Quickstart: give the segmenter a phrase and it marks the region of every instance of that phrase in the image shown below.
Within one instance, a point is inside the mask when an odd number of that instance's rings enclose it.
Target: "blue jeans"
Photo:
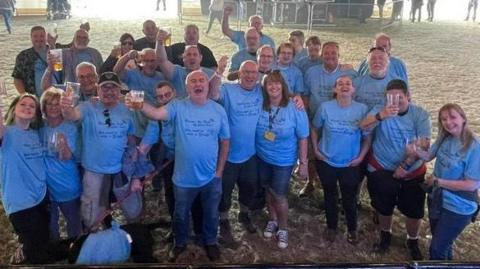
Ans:
[[[430,254],[430,260],[453,260],[453,253],[452,246],[454,241],[471,221],[471,215],[460,215],[450,211],[442,208],[441,213],[439,219],[434,220],[430,219],[430,226],[432,233],[432,238],[429,250]]]
[[[272,164],[266,162],[259,158],[258,159],[258,165],[260,182],[263,187],[267,190],[277,199],[282,198],[286,198],[288,194],[289,190],[289,184],[293,167],[294,166],[279,166]]]
[[[1,14],[3,15],[5,24],[8,32],[11,33],[12,29],[11,28],[13,13],[11,10],[0,10]]]
[[[49,206],[50,212],[50,222],[49,226],[50,232],[50,241],[56,241],[60,239],[59,226],[58,222],[59,220],[59,208],[66,220],[67,226],[67,233],[69,238],[77,237],[82,231],[82,226],[80,210],[80,198],[75,199],[63,202],[59,202],[51,201]]]
[[[175,246],[180,247],[186,246],[189,235],[190,221],[190,213],[192,205],[196,197],[200,196],[203,213],[203,222],[202,227],[203,243],[206,245],[213,245],[217,243],[217,237],[219,217],[218,207],[219,205],[222,193],[222,182],[221,178],[214,177],[208,184],[198,188],[187,188],[174,185],[175,208],[174,211],[174,222]]]

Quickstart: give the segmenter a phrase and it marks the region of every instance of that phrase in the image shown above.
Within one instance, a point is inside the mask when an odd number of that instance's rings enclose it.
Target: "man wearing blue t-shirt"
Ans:
[[[391,40],[389,36],[383,33],[381,33],[376,36],[373,46],[376,47],[380,47],[384,49],[387,53],[389,57],[389,61],[388,72],[393,76],[398,77],[405,81],[408,85],[408,75],[406,67],[402,60],[391,55]],[[367,59],[364,59],[360,64],[358,68],[358,73],[361,75],[365,75],[369,73],[369,65]]]
[[[187,45],[184,50],[182,58],[183,62],[183,66],[175,64],[168,60],[164,42],[169,34],[160,29],[157,35],[156,54],[158,65],[165,76],[165,78],[171,82],[175,88],[177,98],[183,98],[187,96],[185,81],[188,74],[195,70],[202,70],[209,78],[214,74],[214,70],[207,68],[201,66],[203,56],[200,49],[197,45]]]
[[[169,252],[170,261],[175,261],[181,253],[185,251],[188,238],[190,211],[193,202],[198,195],[201,199],[203,211],[203,239],[207,255],[212,262],[220,258],[220,251],[217,245],[218,215],[218,206],[221,198],[222,188],[222,176],[229,149],[230,134],[227,115],[222,107],[213,101],[208,99],[209,83],[207,75],[199,69],[187,75],[186,83],[188,98],[169,103],[168,105],[157,108],[145,103],[141,111],[150,118],[156,120],[168,120],[173,121],[175,130],[175,163],[173,180],[174,184],[175,207],[173,220],[175,237],[174,247]],[[131,102],[127,99],[127,104]]]
[[[230,224],[228,219],[229,211],[231,207],[232,193],[236,184],[239,192],[238,197],[240,207],[240,211],[238,215],[238,220],[250,233],[254,233],[256,229],[252,223],[249,215],[251,210],[258,206],[256,197],[259,192],[259,185],[257,171],[257,164],[255,156],[255,131],[263,99],[261,86],[258,82],[258,65],[253,61],[249,60],[242,63],[239,73],[239,81],[236,83],[223,83],[219,90],[215,87],[211,88],[210,96],[213,100],[217,100],[226,110],[231,131],[231,145],[222,181],[223,189],[222,200],[219,207],[220,213],[220,227],[222,236],[227,242],[232,240]]]
[[[83,192],[81,198],[81,211],[84,224],[86,228],[90,228],[98,222],[101,215],[109,207],[109,195],[112,178],[119,177],[122,167],[122,157],[126,147],[135,145],[133,119],[131,113],[123,103],[119,103],[120,89],[120,80],[114,72],[107,72],[100,75],[98,96],[100,102],[84,102],[73,108],[73,99],[71,95],[66,94],[61,97],[62,113],[65,119],[73,121],[80,121],[82,125],[82,138],[83,144],[81,156],[82,165],[85,170],[83,178]]]
[[[419,232],[422,219],[424,215],[425,193],[421,186],[425,179],[426,167],[422,160],[412,156],[407,155],[407,146],[417,139],[429,140],[431,136],[431,122],[428,112],[416,105],[409,102],[409,92],[404,81],[397,79],[389,82],[386,88],[387,99],[393,100],[385,106],[381,104],[376,106],[365,119],[360,122],[360,127],[365,130],[375,130],[371,152],[368,157],[368,188],[373,206],[378,214],[380,226],[380,241],[373,246],[377,252],[384,253],[389,250],[392,234],[392,218],[395,207],[406,217],[406,225],[407,235],[406,246],[412,260],[421,260],[423,257],[418,245]]]
[[[354,87],[356,90],[355,101],[366,104],[369,110],[379,104],[382,105],[385,103],[385,89],[387,85],[391,80],[400,78],[389,72],[388,73],[389,59],[387,52],[381,47],[375,47],[371,49],[367,58],[369,67],[369,73],[358,77],[354,81]]]
[[[289,93],[295,95],[304,95],[304,82],[303,75],[299,68],[292,62],[295,56],[295,49],[291,43],[286,42],[279,45],[277,49],[277,63],[273,70],[279,70],[288,87]]]
[[[223,34],[229,37],[233,43],[237,45],[239,51],[247,47],[244,37],[246,32],[242,31],[235,31],[229,28],[229,17],[233,11],[231,7],[225,7],[224,12],[222,23],[222,30]],[[262,33],[263,26],[264,26],[262,17],[258,15],[254,15],[249,18],[249,27],[252,27],[256,29],[260,36],[260,45],[269,45],[273,48],[275,48],[274,40],[270,37]]]
[[[317,36],[311,36],[306,40],[307,52],[307,56],[300,58],[296,63],[296,64],[300,69],[304,75],[304,77],[309,68],[317,65],[321,65],[323,62],[321,52],[321,42],[319,37]]]
[[[231,63],[230,67],[229,72],[237,71],[242,63],[247,60],[251,60],[256,61],[256,52],[260,45],[260,36],[258,32],[255,28],[251,27],[245,33],[244,40],[245,38],[246,48],[240,50],[233,54],[231,59]]]
[[[165,80],[164,75],[156,70],[157,66],[156,54],[154,49],[146,48],[140,52],[141,60],[140,62],[141,68],[127,69],[125,67],[130,60],[136,59],[139,55],[137,51],[132,50],[121,57],[113,68],[113,72],[117,73],[122,81],[127,85],[130,90],[144,91],[146,102],[155,103],[155,89],[159,82]],[[148,121],[142,114],[133,112],[135,127],[135,136],[140,138],[143,137]]]
[[[306,57],[307,57],[307,50],[304,46],[305,37],[303,32],[299,30],[296,30],[291,32],[290,31],[288,40],[293,46],[295,51],[295,55],[293,60],[294,64],[298,65],[300,59]]]

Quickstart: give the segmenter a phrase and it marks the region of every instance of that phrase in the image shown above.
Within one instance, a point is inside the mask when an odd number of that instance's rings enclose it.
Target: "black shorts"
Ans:
[[[409,218],[420,219],[424,217],[424,209],[426,197],[425,191],[421,188],[421,184],[424,180],[424,174],[416,178],[410,180],[406,180],[393,178],[393,171],[380,170],[368,174],[368,189],[371,199],[372,206],[382,215],[387,216],[393,215],[395,205],[401,213]]]

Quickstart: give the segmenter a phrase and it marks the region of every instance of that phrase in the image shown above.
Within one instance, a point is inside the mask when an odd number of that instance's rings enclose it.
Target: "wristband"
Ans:
[[[375,119],[380,122],[381,120],[382,122],[382,116],[381,118],[380,112],[377,112],[375,115]]]

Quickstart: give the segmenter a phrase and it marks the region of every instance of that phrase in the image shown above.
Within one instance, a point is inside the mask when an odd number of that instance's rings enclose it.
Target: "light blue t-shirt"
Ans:
[[[47,180],[48,190],[51,200],[58,202],[66,202],[80,197],[81,193],[81,188],[80,177],[75,158],[73,156],[73,152],[75,152],[76,148],[78,133],[77,127],[74,123],[68,122],[63,122],[58,126],[53,128],[48,126],[43,127],[40,132],[44,147],[48,148],[48,142],[49,140],[55,132],[63,134],[72,153],[72,159],[62,161],[58,159],[58,155],[48,151],[46,152],[45,163],[47,174]]]
[[[352,160],[358,157],[361,149],[361,142],[363,134],[359,126],[359,122],[365,117],[368,111],[366,105],[354,101],[347,107],[340,107],[336,99],[322,103],[319,107],[312,122],[313,126],[319,130],[319,141],[317,146],[319,151],[326,157],[326,162],[330,165],[336,167],[347,167]]]
[[[141,70],[137,68],[133,69],[125,70],[125,74],[123,78],[123,82],[127,85],[130,90],[136,90],[145,92],[145,98],[149,103],[154,104],[156,100],[155,95],[155,91],[156,87],[161,81],[165,80],[164,75],[157,70],[153,76],[148,76],[143,74]]]
[[[387,73],[388,72],[393,76],[399,77],[400,78],[408,84],[408,75],[406,67],[402,60],[392,56],[389,57],[390,62]],[[358,70],[359,75],[365,75],[369,73],[369,68],[368,64],[367,59],[364,59],[360,65],[358,69]]]
[[[393,76],[387,72],[386,76],[381,79],[377,79],[372,77],[368,74],[358,77],[353,81],[354,87],[356,89],[355,94],[355,101],[366,104],[369,110],[378,105],[385,105],[385,93],[386,87],[390,81],[394,79],[398,79],[398,77]]]
[[[333,89],[337,79],[342,76],[348,76],[352,78],[352,81],[358,74],[352,69],[345,70],[341,70],[340,65],[333,71],[329,72],[325,69],[323,65],[317,65],[310,68],[306,73],[304,78],[305,90],[304,94],[309,97],[309,112],[312,117],[316,112],[321,103],[328,101],[333,99]]]
[[[431,152],[436,152],[436,159],[433,173],[437,177],[447,180],[463,180],[467,178],[471,180],[480,181],[480,144],[477,138],[475,138],[470,146],[466,151],[462,151],[462,144],[460,140],[452,136],[448,136],[442,141],[437,140],[431,148]],[[443,207],[448,210],[463,215],[471,215],[477,210],[477,202],[458,195],[461,193],[443,188]],[[477,192],[470,192],[470,197],[475,197]]]
[[[94,104],[90,102],[84,102],[79,105],[82,118],[82,139],[83,143],[82,152],[82,166],[86,169],[93,172],[103,174],[113,174],[121,171],[122,161],[123,154],[127,146],[128,136],[134,134],[134,126],[131,112],[123,103],[119,103],[115,106],[107,110],[101,102]],[[110,126],[106,124],[109,118]]]
[[[231,63],[229,71],[230,72],[239,70],[240,66],[244,61],[251,60],[256,62],[256,52],[254,53],[250,53],[246,48],[241,50],[240,50],[233,54],[231,59]]]
[[[307,72],[309,69],[310,68],[314,66],[321,65],[323,64],[323,60],[320,58],[315,59],[311,59],[311,58],[307,56],[305,57],[300,58],[296,64],[305,76]]]
[[[304,110],[298,110],[291,100],[288,104],[286,107],[272,107],[271,113],[262,109],[259,118],[256,130],[256,149],[258,157],[267,163],[279,166],[289,166],[294,165],[297,159],[298,151],[298,140],[306,138],[309,136],[308,116]],[[265,137],[267,131],[273,132],[274,136],[275,136],[272,142]],[[269,114],[273,118],[272,129],[269,129]]]
[[[195,104],[188,98],[169,103],[166,107],[168,116],[168,120],[174,122],[175,130],[175,163],[173,179],[174,184],[180,187],[189,188],[196,188],[201,187],[209,183],[214,177],[216,171],[220,140],[230,139],[230,134],[227,116],[222,106],[209,99],[204,105],[199,105]]]
[[[34,69],[35,87],[35,96],[40,97],[43,93],[41,84],[42,78],[44,74],[47,67],[46,58],[46,50],[45,53],[39,54],[39,58],[35,61]],[[51,80],[54,81],[56,80]]]
[[[75,263],[78,264],[91,265],[100,264],[118,264],[126,262],[130,258],[131,250],[131,242],[132,238],[122,229],[121,229],[117,223],[113,222],[111,228],[106,230],[90,233],[84,242]]]
[[[252,90],[246,90],[241,87],[239,83],[232,84],[228,83],[224,83],[221,87],[221,95],[219,101],[223,106],[227,114],[231,133],[230,146],[228,161],[234,163],[243,163],[252,157],[255,153],[255,131],[263,101],[262,90],[260,84],[256,84]]]
[[[125,70],[125,75],[122,81],[127,85],[130,90],[144,91],[145,95],[145,99],[148,103],[152,104],[156,104],[155,91],[156,87],[160,81],[165,80],[164,75],[161,73],[156,71],[153,76],[148,76],[143,74],[138,68],[133,69]],[[138,111],[135,111],[132,113],[135,126],[135,137],[143,137],[144,135],[145,129],[148,124],[148,120],[143,114]]]
[[[418,138],[431,138],[431,122],[430,115],[422,108],[410,102],[408,110],[403,116],[398,115],[393,117],[383,119],[375,128],[374,133],[374,137],[372,146],[374,157],[385,170],[395,170],[406,157],[406,145]],[[368,114],[373,115],[383,109],[383,106],[378,105]],[[413,164],[409,171],[413,171],[421,166],[422,162],[418,161]]]
[[[295,65],[291,64],[287,66],[279,66],[278,64],[272,69],[275,70],[279,70],[287,85],[289,89],[289,92],[296,95],[300,94],[304,94],[304,82],[303,75],[299,68]]]
[[[233,33],[231,40],[231,41],[237,45],[238,49],[238,51],[242,50],[246,48],[245,33],[244,31],[232,31]],[[261,34],[260,37],[260,44],[263,45],[270,45],[274,50],[275,48],[275,44],[273,39],[267,35]]]
[[[3,206],[7,215],[36,206],[45,198],[47,188],[47,184],[44,159],[44,149],[40,139],[38,130],[24,130],[15,125],[5,126],[2,142],[0,149],[0,157],[2,166],[1,179],[1,197]]]
[[[295,54],[293,61],[294,64],[298,66],[300,59],[301,59],[308,56],[307,48],[302,48],[302,50],[298,53]]]
[[[175,67],[171,82],[174,86],[176,91],[176,94],[177,98],[183,98],[187,96],[186,87],[186,79],[187,75],[192,71],[188,70],[184,67],[179,65],[175,65]],[[215,72],[214,70],[207,68],[201,67],[201,70],[205,73],[206,73],[208,78],[210,79],[213,75]]]

